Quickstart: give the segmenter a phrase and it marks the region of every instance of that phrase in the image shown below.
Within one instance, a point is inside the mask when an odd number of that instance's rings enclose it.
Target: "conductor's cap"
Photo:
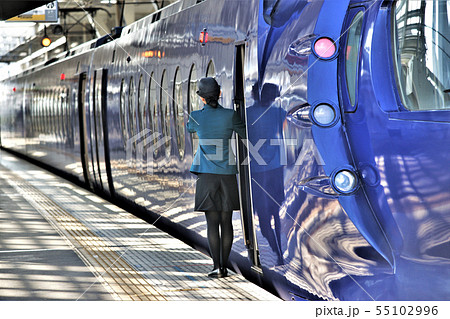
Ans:
[[[220,87],[214,78],[211,77],[201,78],[198,84],[198,89],[196,92],[198,95],[204,98],[210,98],[210,97],[214,98],[218,98],[220,94]]]

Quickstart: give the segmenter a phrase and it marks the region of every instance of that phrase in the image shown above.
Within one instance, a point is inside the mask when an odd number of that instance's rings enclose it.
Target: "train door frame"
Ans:
[[[111,170],[109,164],[109,153],[108,155],[109,145],[107,135],[108,135],[106,118],[107,74],[108,76],[107,69],[101,68],[94,70],[92,91],[92,114],[91,114],[93,133],[94,131],[92,143],[93,151],[95,154],[96,163],[93,163],[97,186],[103,190],[108,191],[112,194],[111,181],[112,183]],[[104,161],[104,167],[100,164]]]
[[[83,175],[85,182],[87,186],[91,186],[90,183],[89,173],[88,166],[87,142],[86,119],[86,113],[85,106],[86,100],[87,72],[83,72],[79,74],[78,89],[78,111],[80,127],[80,148],[81,160],[83,171]]]
[[[107,95],[108,89],[107,91],[108,77],[108,69],[102,69],[102,76],[101,85],[102,85],[101,92],[101,114],[103,133],[104,150],[106,174],[110,193],[112,196],[114,193],[114,186],[112,176],[112,172],[110,162],[110,156],[109,149],[110,151],[109,142],[109,136],[107,116]]]
[[[96,100],[97,78],[97,70],[94,71],[90,80],[91,82],[91,89],[89,93],[90,96],[89,101],[92,102],[88,105],[89,113],[89,138],[88,142],[90,142],[90,154],[92,162],[92,174],[94,187],[101,189],[103,189],[102,181],[100,173],[99,155],[98,146],[98,137],[96,117],[97,102]]]
[[[242,160],[249,157],[248,150],[241,138],[237,137],[236,155],[239,168],[239,185],[241,220],[243,235],[249,258],[252,264],[251,269],[260,274],[262,273],[259,256],[259,252],[255,229],[255,224],[253,217],[251,183],[249,165],[243,165]],[[242,120],[246,123],[245,94],[245,52],[246,41],[235,42],[234,79],[234,108],[240,115]]]

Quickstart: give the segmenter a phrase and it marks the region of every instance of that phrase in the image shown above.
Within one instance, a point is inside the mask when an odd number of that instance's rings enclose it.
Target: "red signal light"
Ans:
[[[203,45],[207,43],[208,41],[208,32],[207,34],[206,30],[205,30],[201,32],[200,35],[199,39],[200,43],[204,44]]]
[[[66,78],[65,74],[63,72],[60,76],[60,80],[65,80]]]
[[[314,46],[314,51],[318,57],[324,59],[328,59],[332,57],[336,52],[336,47],[335,43],[329,38],[323,37],[315,41]]]
[[[16,88],[14,86],[13,91],[14,92],[16,92]]]

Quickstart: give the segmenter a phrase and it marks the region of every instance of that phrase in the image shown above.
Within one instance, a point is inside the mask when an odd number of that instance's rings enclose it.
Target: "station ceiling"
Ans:
[[[2,0],[0,3],[0,20],[6,20],[8,19],[29,11],[46,4],[53,1],[45,0],[28,0],[24,1],[20,0]]]
[[[58,0],[59,21],[55,23],[35,22],[7,22],[6,19],[19,15],[51,2],[47,0],[24,1],[20,0],[0,0],[0,48],[0,67],[26,59],[34,53],[42,51],[41,40],[45,34],[49,36],[54,44],[58,43],[58,47],[49,48],[33,60],[32,64],[39,63],[39,60],[49,59],[58,54],[79,44],[104,35],[110,32],[113,27],[127,25],[149,14],[179,0]],[[54,32],[59,25],[59,32]]]

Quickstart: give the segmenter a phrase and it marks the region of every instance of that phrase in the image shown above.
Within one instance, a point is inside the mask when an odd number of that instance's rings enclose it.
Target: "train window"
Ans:
[[[69,138],[71,142],[72,141],[71,137],[72,127],[71,122],[72,124],[72,114],[73,110],[71,106],[71,102],[75,100],[73,99],[71,99],[70,96],[71,92],[70,88],[67,88],[66,91],[66,100],[65,104],[66,110],[66,124],[67,138]]]
[[[47,118],[48,120],[47,103],[46,93],[44,90],[42,93],[42,133],[47,133],[48,123]]]
[[[39,110],[40,118],[39,116],[40,133],[45,133],[45,125],[44,121],[45,117],[45,113],[44,106],[45,108],[44,92],[40,92],[39,103]]]
[[[59,128],[59,132],[60,138],[63,138],[64,126],[63,118],[64,118],[63,102],[62,95],[64,91],[64,88],[61,88],[57,91],[56,100],[58,104],[58,116]]]
[[[135,101],[135,90],[134,79],[135,78],[131,77],[129,85],[128,106],[128,116],[129,122],[130,138],[134,136],[137,132],[136,131],[136,122]]]
[[[301,12],[306,5],[307,5],[307,1],[294,1],[272,0],[264,0],[262,9],[263,17],[266,23],[271,26],[276,28],[284,25],[291,18],[293,14],[297,12]]]
[[[199,99],[196,93],[197,89],[197,85],[198,81],[197,77],[197,73],[195,65],[193,64],[190,72],[188,86],[189,84],[188,93],[188,110],[189,114],[191,112],[199,109]],[[194,134],[191,134],[192,140],[193,152],[194,154],[197,149],[198,145],[198,139],[195,132]]]
[[[208,77],[215,77],[215,67],[213,61],[211,60],[208,65],[206,75]]]
[[[160,123],[159,111],[157,99],[157,83],[154,77],[154,73],[152,73],[150,77],[149,104],[150,106],[151,104],[150,113],[151,120],[153,131],[152,129],[152,134],[156,133],[160,133],[162,131],[159,123]],[[154,156],[157,157],[158,153],[158,149],[154,147]],[[153,135],[154,139],[153,144],[156,143],[157,134]]]
[[[51,91],[49,90],[47,93],[47,99],[48,117],[49,124],[48,129],[48,133],[49,135],[53,133],[51,132],[54,132],[54,121],[53,102],[53,95]]]
[[[420,1],[414,1],[400,0],[395,3],[392,13],[392,31],[393,51],[398,91],[403,104],[408,110],[429,110],[450,109],[450,76],[450,57],[448,53],[450,49],[448,38],[448,24],[450,12],[450,2],[438,0]]]
[[[52,93],[53,92],[49,91],[47,93],[46,99],[47,97],[47,105],[48,123],[47,132],[50,136],[54,131],[54,121],[53,110]]]
[[[189,78],[189,85],[188,106],[188,111],[191,112],[199,109],[199,99],[197,93],[196,95],[198,79],[197,78],[197,73],[195,65],[192,65]]]
[[[61,137],[62,128],[61,119],[61,105],[59,95],[60,97],[60,89],[59,89],[55,91],[53,95],[53,102],[55,106],[54,111],[55,109],[55,123],[56,129],[55,127],[56,135],[59,137]]]
[[[145,103],[145,91],[144,76],[141,74],[139,81],[138,90],[138,97],[137,114],[138,118],[139,130],[142,131],[143,129],[143,125],[145,121],[144,117]]]
[[[174,106],[173,110],[175,122],[177,143],[180,158],[182,159],[184,157],[185,145],[184,112],[183,104],[182,87],[181,73],[179,67],[176,71],[174,82],[174,89],[173,96],[174,96],[173,103]]]
[[[38,97],[36,91],[33,91],[33,101],[32,108],[33,116],[31,117],[33,130],[32,137],[35,137],[34,132],[35,134],[38,130],[37,124],[38,116],[38,107],[37,109],[38,103],[37,105]]]
[[[49,119],[49,134],[55,136],[56,136],[57,128],[56,115],[55,117],[56,106],[54,102],[54,93],[51,91],[49,91],[48,96]]]
[[[147,112],[148,116],[147,121],[147,126],[151,131],[152,135],[155,132],[156,128],[154,121],[153,111],[154,109],[154,105],[156,101],[155,98],[155,82],[153,78],[154,74],[152,72],[150,76],[149,86],[149,90],[147,98],[148,100],[147,107],[148,111]]]
[[[68,136],[67,135],[68,127],[67,127],[68,107],[67,102],[68,104],[68,90],[69,89],[65,88],[61,91],[60,97],[61,101],[61,116],[62,134],[63,138]]]
[[[61,135],[61,105],[59,97],[60,93],[60,90],[56,90],[53,95],[53,102],[55,106],[54,108],[55,116],[55,128],[56,134],[59,138]]]
[[[33,91],[31,91],[31,98],[30,111],[31,117],[30,115],[31,127],[32,131],[35,131],[35,121],[36,117],[35,108],[35,95]]]
[[[127,131],[126,110],[126,105],[125,88],[125,84],[124,79],[122,79],[120,89],[120,104],[119,113],[121,125],[122,135],[124,145],[126,148],[126,142],[128,137],[127,135]]]
[[[58,116],[59,118],[58,109],[59,104],[56,97],[57,91],[53,91],[51,94],[51,99],[50,101],[51,105],[51,109],[53,121],[52,126],[52,131],[55,138],[58,134],[59,130]]]
[[[40,134],[41,132],[41,123],[42,113],[41,94],[38,90],[36,94],[37,96],[36,108],[37,118],[36,122],[37,130]]]
[[[358,67],[359,56],[361,37],[361,33],[363,22],[363,18],[364,14],[363,11],[359,11],[355,16],[352,21],[348,34],[346,49],[346,55],[345,70],[347,89],[348,94],[351,105],[354,106],[356,102],[357,79]]]
[[[45,126],[45,133],[49,133],[51,129],[51,123],[50,106],[50,102],[49,93],[48,91],[44,93],[44,108]]]
[[[163,135],[165,139],[165,145],[164,143],[165,149],[166,157],[170,157],[170,140],[171,136],[170,131],[170,108],[169,101],[170,95],[168,85],[167,73],[164,69],[161,81],[160,99],[161,115],[161,120],[163,132]]]
[[[60,88],[55,97],[55,101],[57,102],[58,108],[58,130],[60,138],[64,137],[63,136],[63,109],[62,111],[63,105],[63,100],[61,99],[62,91],[63,93],[63,88]]]
[[[45,134],[46,132],[47,122],[46,120],[48,117],[46,113],[46,100],[45,93],[44,90],[41,94],[41,133]]]
[[[49,134],[52,135],[57,135],[53,132],[56,132],[56,127],[55,110],[56,106],[54,102],[54,95],[52,91],[49,91],[48,95],[48,99],[49,117],[50,124],[49,129]]]
[[[45,123],[44,131],[47,135],[49,133],[51,124],[51,119],[49,109],[49,96],[48,92],[44,92],[44,125]]]
[[[35,99],[34,110],[35,115],[35,119],[33,119],[34,123],[34,128],[36,132],[39,132],[40,130],[40,125],[39,121],[40,117],[40,102],[39,93],[37,92],[34,94],[36,95]]]
[[[39,132],[42,133],[44,132],[43,126],[44,127],[43,123],[44,113],[43,106],[44,108],[43,99],[43,92],[39,92],[39,99],[38,103],[39,110],[38,108],[39,118],[39,124],[38,122],[39,128]]]
[[[36,111],[37,115],[37,130],[40,134],[42,132],[41,127],[42,110],[41,95],[41,94],[38,90],[37,95]]]

